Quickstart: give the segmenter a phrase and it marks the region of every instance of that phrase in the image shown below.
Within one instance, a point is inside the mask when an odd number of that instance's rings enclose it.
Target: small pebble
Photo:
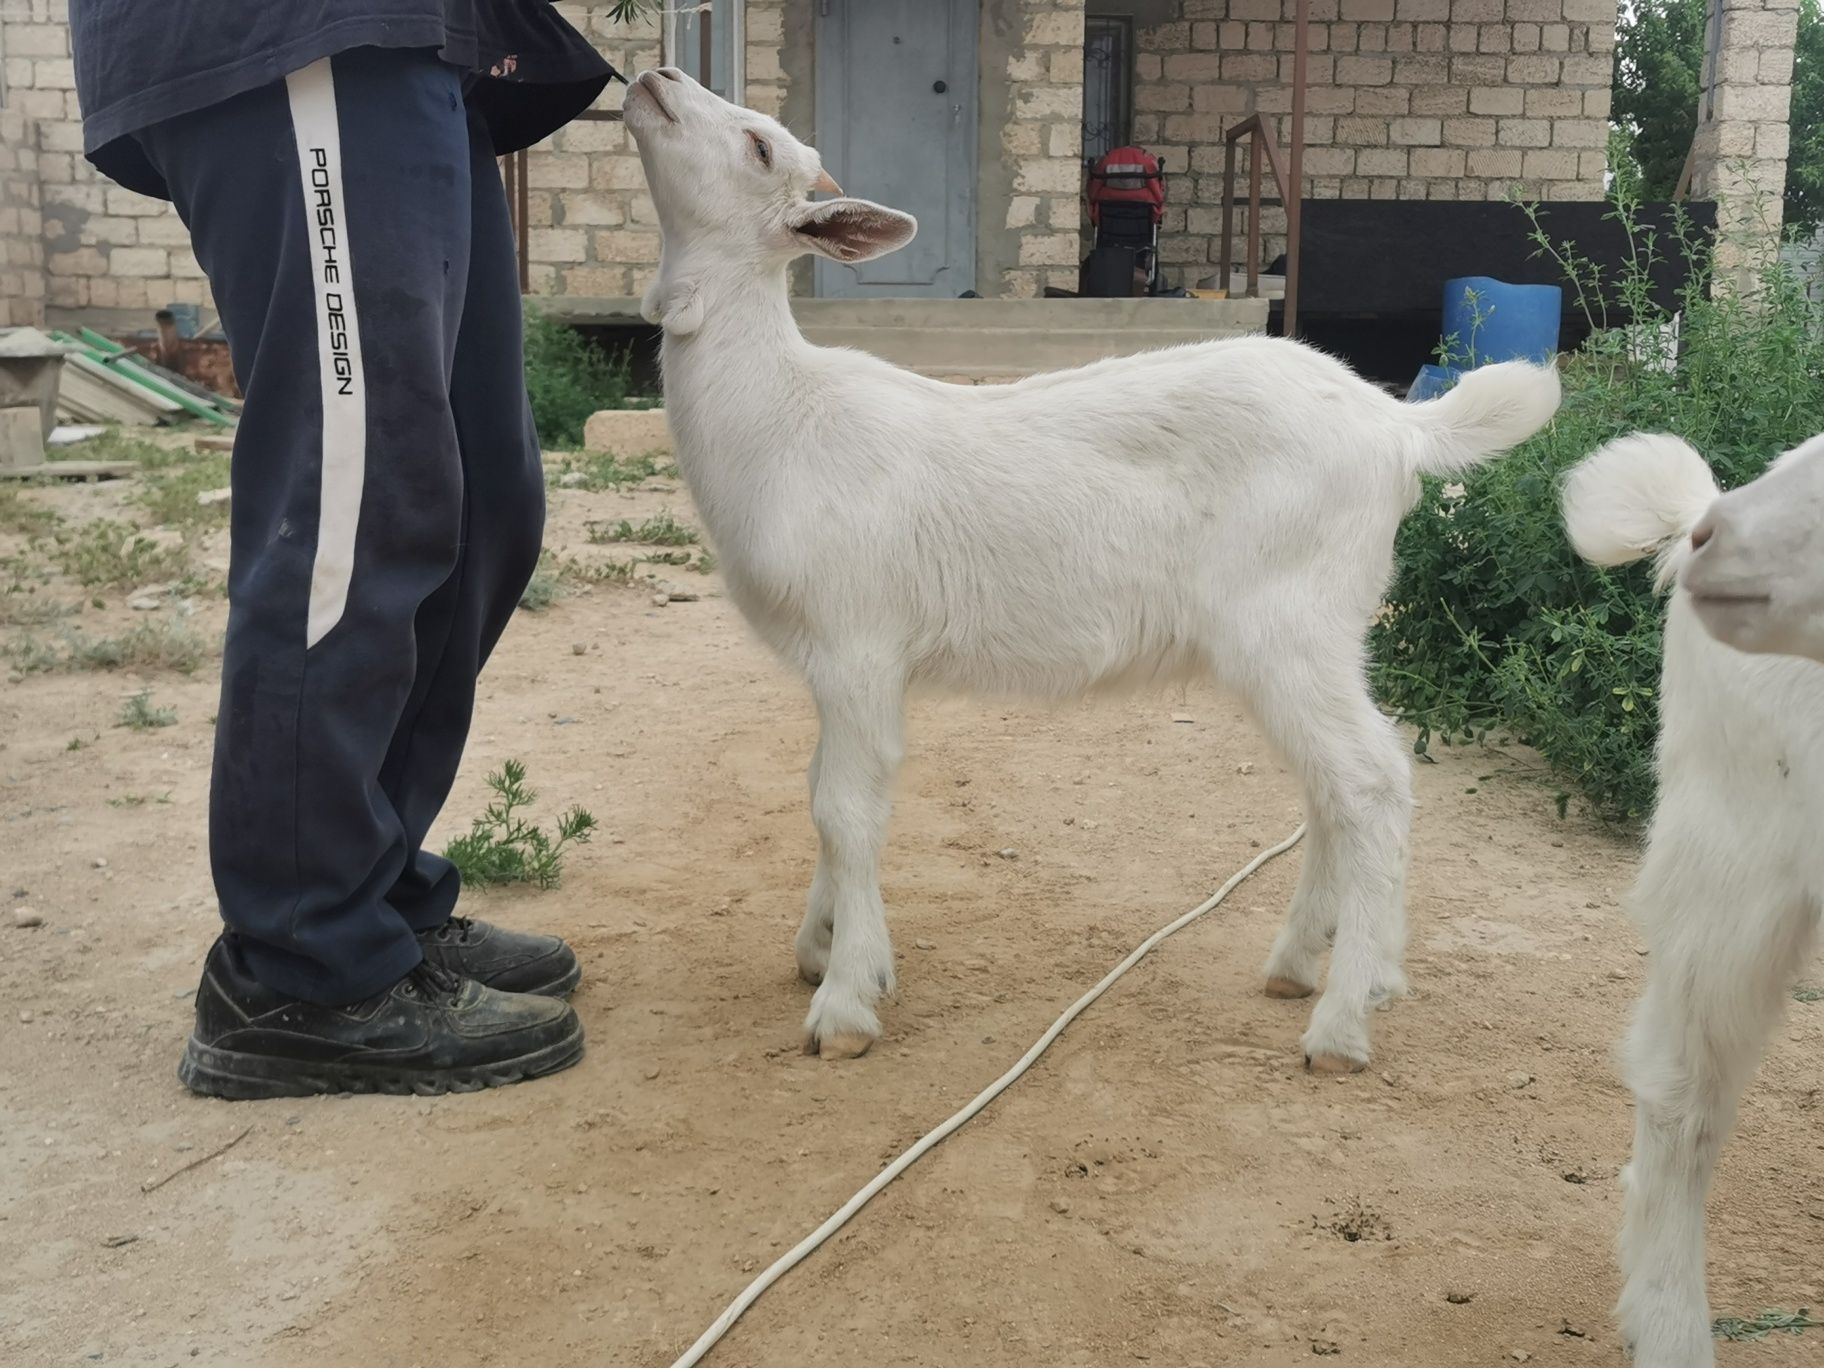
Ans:
[[[652,596],[651,603],[656,607],[664,607],[670,604],[671,600],[671,596],[666,593],[658,593]]]
[[[935,943],[926,939],[919,939],[914,942],[915,948],[924,951],[931,951],[936,948]]]
[[[998,857],[1007,860],[1014,860],[1020,857],[1017,849],[1010,847],[1001,849],[997,853]]]
[[[28,1009],[21,1009],[18,1014],[19,1021],[23,1024],[30,1024],[34,1019],[32,1011]]]
[[[93,868],[98,870],[107,868],[109,861],[104,857],[98,857],[93,860]]]
[[[19,928],[33,928],[42,926],[44,922],[43,915],[28,907],[21,906],[13,908],[13,921],[15,926]]]
[[[659,1078],[660,1070],[655,1067],[644,1070],[643,1077],[646,1081],[653,1081]]]
[[[573,655],[582,656],[586,654],[588,649],[587,643],[581,642],[577,642],[572,645]]]
[[[1067,1201],[1063,1199],[1053,1199],[1050,1204],[1051,1210],[1059,1215],[1068,1214],[1071,1210],[1071,1204]]]
[[[1251,762],[1243,762],[1237,765],[1237,773],[1244,776],[1251,775],[1254,771],[1254,764]]]
[[[1534,1080],[1531,1074],[1518,1071],[1507,1074],[1507,1084],[1510,1089],[1521,1090],[1531,1085]]]

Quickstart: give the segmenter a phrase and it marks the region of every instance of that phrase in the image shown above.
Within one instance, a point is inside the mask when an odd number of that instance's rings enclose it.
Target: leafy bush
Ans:
[[[542,445],[553,449],[580,448],[587,418],[599,409],[647,406],[651,402],[632,396],[629,358],[603,351],[574,329],[529,309],[525,322],[525,373],[532,410]]]
[[[1767,268],[1753,297],[1708,296],[1710,254],[1682,224],[1669,240],[1641,227],[1637,186],[1624,173],[1612,192],[1613,212],[1630,230],[1635,254],[1613,281],[1549,235],[1549,212],[1528,208],[1539,248],[1553,255],[1599,329],[1582,350],[1564,359],[1565,405],[1545,432],[1456,486],[1427,480],[1420,504],[1402,527],[1387,610],[1372,632],[1374,685],[1383,703],[1419,729],[1417,749],[1502,735],[1533,745],[1604,818],[1633,824],[1651,811],[1663,608],[1642,565],[1604,573],[1582,563],[1567,544],[1558,507],[1559,477],[1603,442],[1636,429],[1682,435],[1710,460],[1725,488],[1753,478],[1777,454],[1824,429],[1824,313],[1779,266]],[[1677,337],[1661,327],[1673,321],[1648,298],[1647,267],[1668,252],[1689,261],[1693,274],[1680,299]],[[1607,311],[1617,305],[1634,328],[1606,328]]]
[[[516,883],[535,883],[541,890],[555,887],[560,880],[565,849],[572,844],[587,844],[597,823],[590,813],[576,806],[559,815],[556,839],[519,814],[536,800],[536,793],[526,786],[524,763],[508,759],[500,770],[488,775],[487,784],[495,796],[481,817],[474,819],[469,833],[449,843],[443,854],[459,869],[464,885],[478,887]]]

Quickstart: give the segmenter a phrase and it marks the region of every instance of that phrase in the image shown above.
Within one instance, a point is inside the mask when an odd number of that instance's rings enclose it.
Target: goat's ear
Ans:
[[[909,214],[854,197],[802,204],[789,223],[794,237],[805,249],[845,264],[864,262],[897,250],[913,239],[917,229],[916,220]]]
[[[658,324],[666,331],[676,336],[687,336],[697,331],[703,321],[703,302],[694,285],[665,282],[661,277],[650,284],[643,294],[640,307],[641,315],[646,321]]]

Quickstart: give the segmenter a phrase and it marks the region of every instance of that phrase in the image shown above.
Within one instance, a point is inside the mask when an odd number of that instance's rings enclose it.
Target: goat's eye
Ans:
[[[748,135],[755,154],[762,166],[770,169],[772,165],[772,152],[768,141],[759,135],[751,132]]]

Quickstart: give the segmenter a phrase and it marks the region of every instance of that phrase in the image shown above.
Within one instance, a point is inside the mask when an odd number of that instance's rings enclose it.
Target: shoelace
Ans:
[[[466,944],[468,935],[474,924],[472,919],[460,916],[452,916],[448,921],[433,932],[434,939],[441,943],[448,943],[453,940],[458,944]]]
[[[403,989],[409,996],[421,996],[431,1001],[443,997],[454,1003],[460,994],[464,981],[460,975],[428,961],[423,961],[405,976]]]

